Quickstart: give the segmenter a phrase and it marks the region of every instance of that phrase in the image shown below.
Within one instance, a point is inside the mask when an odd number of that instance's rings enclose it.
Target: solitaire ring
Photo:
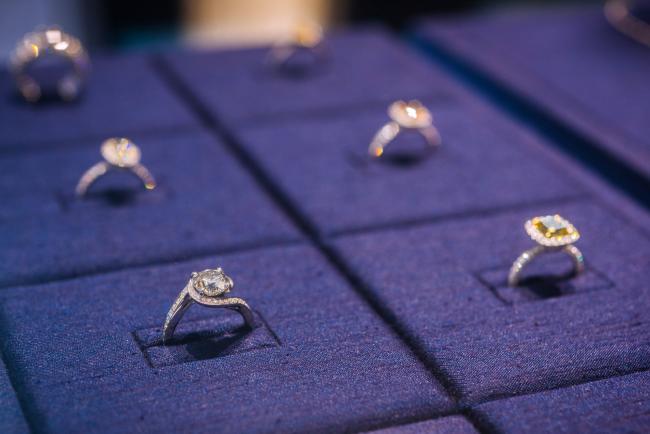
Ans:
[[[209,269],[199,272],[193,272],[189,281],[172,305],[166,317],[163,327],[162,338],[164,344],[172,338],[176,327],[185,312],[194,302],[207,307],[225,308],[235,310],[241,315],[249,328],[254,328],[254,319],[252,311],[249,306],[242,298],[224,296],[233,288],[234,284],[231,278],[225,274],[221,268]]]
[[[324,59],[324,35],[322,27],[318,24],[314,22],[303,22],[296,26],[292,34],[288,39],[280,41],[272,47],[269,53],[269,61],[277,67],[292,70],[310,67]],[[299,57],[304,57],[303,62],[299,64],[293,64],[293,60]]]
[[[90,167],[81,177],[75,189],[77,196],[83,197],[89,188],[98,178],[107,173],[110,169],[119,170],[125,170],[131,172],[141,180],[147,190],[153,190],[156,186],[156,182],[153,176],[147,168],[140,163],[141,153],[140,148],[127,138],[110,138],[103,142],[100,149],[103,160]]]
[[[524,267],[536,257],[543,253],[564,252],[570,256],[574,264],[574,275],[577,275],[584,270],[584,259],[583,255],[579,249],[573,245],[580,237],[578,230],[567,220],[556,214],[544,216],[535,217],[525,223],[525,229],[528,234],[538,245],[522,253],[514,262],[511,267],[508,278],[508,284],[513,287],[518,286],[520,275]]]
[[[392,103],[388,109],[388,114],[391,120],[379,129],[373,138],[369,146],[368,151],[369,155],[374,158],[378,158],[383,155],[387,145],[395,139],[401,130],[414,131],[422,135],[428,148],[435,148],[440,145],[441,141],[440,135],[437,129],[433,124],[433,117],[431,113],[420,101],[414,100],[407,102],[401,100]]]
[[[31,103],[39,100],[43,94],[43,87],[31,70],[31,65],[44,58],[52,58],[57,57],[65,59],[69,65],[67,69],[57,81],[56,88],[58,94],[62,99],[67,101],[75,99],[79,94],[90,68],[90,63],[86,52],[79,40],[56,27],[50,27],[43,30],[36,31],[26,34],[16,46],[10,57],[10,69],[15,79],[18,89],[24,98]]]

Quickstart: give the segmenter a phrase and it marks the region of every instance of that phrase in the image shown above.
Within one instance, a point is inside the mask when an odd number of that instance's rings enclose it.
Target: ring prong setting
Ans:
[[[191,278],[192,285],[199,294],[209,297],[217,297],[227,293],[234,287],[234,282],[229,276],[228,277],[220,267],[216,269],[207,269],[200,272],[196,272],[192,273]]]

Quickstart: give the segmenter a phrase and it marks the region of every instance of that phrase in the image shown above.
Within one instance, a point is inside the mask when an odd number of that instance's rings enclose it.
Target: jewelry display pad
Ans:
[[[418,342],[426,356],[450,384],[461,402],[471,404],[513,395],[525,394],[650,368],[650,324],[645,313],[650,307],[650,290],[645,279],[639,280],[639,276],[650,271],[650,236],[645,229],[632,224],[611,209],[592,199],[583,199],[574,202],[535,207],[478,218],[454,219],[433,225],[337,238],[333,243],[379,304],[388,308],[414,343]],[[522,223],[529,217],[557,212],[571,220],[581,232],[580,247],[586,253],[586,268],[597,271],[615,285],[606,289],[548,296],[539,293],[537,300],[512,306],[505,305],[477,276],[479,270],[500,267],[506,276],[509,266],[520,253],[531,247],[532,242],[524,232]],[[559,267],[550,257],[540,257],[543,275],[554,275]]]
[[[83,91],[77,100],[67,103],[60,101],[43,101],[31,104],[21,99],[10,74],[4,69],[0,72],[0,152],[21,151],[32,148],[51,148],[69,141],[78,142],[82,139],[95,139],[94,143],[111,136],[125,135],[145,131],[170,131],[198,126],[197,122],[185,105],[179,101],[153,68],[150,57],[138,55],[92,56],[93,67]]]
[[[436,86],[440,73],[430,68],[415,52],[394,40],[381,27],[367,27],[329,33],[326,42],[327,61],[310,74],[298,77],[285,74],[266,63],[268,48],[226,51],[178,52],[164,56],[164,63],[181,88],[189,88],[198,102],[225,124],[250,124],[262,118],[272,118],[285,117],[289,120],[303,117],[307,113],[337,112],[343,107],[354,109],[368,106],[387,105],[396,99],[421,98],[425,88],[428,94],[444,100],[448,94],[448,88]]]
[[[158,179],[159,186],[151,192],[145,190],[140,181],[131,174],[117,170],[101,177],[83,200],[74,196],[74,188],[83,171],[101,159],[98,148],[89,143],[78,147],[3,158],[0,190],[4,206],[0,215],[12,230],[0,237],[0,285],[4,286],[73,277],[78,274],[106,271],[127,266],[154,264],[224,251],[297,240],[300,235],[272,201],[259,191],[253,180],[217,140],[205,132],[197,131],[192,133],[136,134],[131,137],[142,148],[143,162]],[[27,173],[39,176],[22,176]]]
[[[650,376],[648,372],[642,372],[580,385],[487,403],[479,406],[477,411],[485,418],[492,421],[495,431],[506,432],[531,432],[546,434],[586,432],[646,432],[650,423]],[[517,414],[518,418],[513,418],[512,414]]]
[[[419,434],[424,433],[447,434],[478,434],[478,431],[464,418],[457,416],[450,416],[411,424],[387,428],[371,432],[374,434]]]
[[[475,214],[491,213],[506,208],[517,207],[542,201],[569,199],[585,194],[582,187],[561,170],[554,166],[545,154],[519,144],[526,139],[485,108],[471,102],[461,93],[453,100],[424,100],[433,112],[436,125],[442,133],[442,146],[427,157],[411,164],[392,161],[391,155],[417,151],[427,145],[417,133],[405,132],[389,145],[381,160],[372,161],[365,151],[375,132],[387,121],[386,109],[382,105],[363,111],[344,112],[339,115],[296,122],[289,121],[235,128],[238,142],[280,186],[321,233],[328,235],[367,230],[376,230],[391,226]]]
[[[0,294],[0,310],[4,326],[3,352],[10,370],[20,373],[18,387],[31,398],[25,410],[42,431],[57,432],[191,431],[196,432],[237,432],[242,431],[313,432],[359,430],[449,411],[450,402],[430,372],[314,249],[305,245],[260,249],[172,265],[137,269],[43,285],[3,290]],[[132,333],[140,328],[160,325],[171,302],[184,285],[191,271],[204,269],[219,264],[234,277],[237,294],[247,300],[264,318],[281,345],[152,370]],[[188,321],[210,316],[237,315],[231,312],[192,306],[186,315]]]
[[[185,127],[140,125],[129,137],[142,149],[142,161],[158,179],[158,189],[148,192],[130,175],[116,172],[100,179],[83,202],[73,198],[74,185],[83,171],[99,160],[103,129],[86,125],[64,131],[68,139],[41,146],[30,130],[13,142],[26,143],[24,153],[0,153],[0,224],[7,228],[0,240],[0,347],[8,381],[0,377],[0,428],[11,432],[158,432],[162,431],[223,432],[465,432],[469,433],[576,432],[645,426],[645,373],[648,369],[650,250],[648,213],[536,135],[470,93],[439,67],[378,28],[343,31],[328,39],[332,62],[322,71],[302,77],[282,77],[263,69],[265,49],[165,54],[148,64],[173,103],[154,110],[185,111],[193,117]],[[537,215],[557,212],[572,221],[583,235],[577,244],[585,253],[586,272],[573,280],[512,288],[504,285],[510,263],[533,244],[523,229],[524,220]],[[170,347],[161,345],[159,332],[167,312],[193,271],[222,266],[235,281],[233,294],[247,300],[255,315],[256,329],[247,331],[239,314],[193,305],[181,321]],[[375,131],[388,120],[386,107],[395,99],[419,98],[430,108],[443,139],[442,147],[423,160],[394,157],[422,149],[421,136],[408,133],[387,147],[384,161],[369,161],[365,151]],[[526,272],[555,275],[568,269],[570,259],[559,254],[539,258]],[[88,113],[99,112],[103,101],[87,99]],[[130,96],[147,84],[130,82]],[[617,413],[603,410],[609,406],[628,406]]]
[[[650,110],[650,87],[647,83],[650,60],[648,48],[622,35],[605,20],[602,5],[547,8],[522,8],[512,11],[460,18],[425,21],[417,30],[418,35],[481,71],[522,98],[531,101],[554,119],[585,136],[593,144],[602,148],[605,153],[635,169],[650,180],[650,129],[647,121]]]

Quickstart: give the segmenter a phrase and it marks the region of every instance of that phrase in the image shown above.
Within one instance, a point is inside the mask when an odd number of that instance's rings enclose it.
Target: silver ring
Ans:
[[[39,59],[49,55],[59,56],[67,60],[72,68],[57,82],[57,91],[60,97],[65,100],[74,100],[79,94],[90,68],[90,61],[80,41],[56,27],[50,27],[45,29],[26,34],[16,46],[10,57],[10,69],[15,79],[18,89],[24,98],[31,103],[37,101],[41,98],[43,91],[41,85],[34,76],[29,73],[29,65]]]
[[[538,243],[538,245],[524,252],[515,260],[510,269],[508,277],[508,284],[513,287],[518,286],[520,276],[524,267],[539,255],[547,253],[560,252],[564,252],[570,256],[574,265],[574,275],[584,272],[584,257],[582,253],[573,243],[580,239],[580,234],[576,228],[567,220],[556,214],[556,215],[539,216],[529,220],[525,224],[525,229],[532,240]]]
[[[194,302],[207,307],[225,308],[235,310],[241,315],[249,328],[254,328],[254,316],[249,306],[243,299],[234,297],[224,297],[233,288],[234,284],[231,278],[225,274],[221,268],[216,269],[209,269],[199,272],[193,272],[190,279],[171,307],[164,322],[162,336],[163,343],[168,342],[172,337],[177,325],[188,308]]]
[[[388,114],[391,120],[379,129],[373,138],[368,148],[368,154],[375,159],[381,157],[384,153],[386,146],[394,140],[402,130],[419,132],[425,140],[426,145],[431,148],[437,148],[441,143],[441,137],[438,130],[433,124],[433,117],[431,113],[421,102],[414,100],[407,102],[400,100],[391,104],[388,109]]]
[[[144,165],[140,164],[141,154],[140,148],[127,138],[110,138],[103,142],[100,149],[101,154],[104,160],[95,164],[86,171],[81,177],[75,189],[75,191],[78,197],[83,197],[89,188],[97,179],[105,174],[112,169],[129,171],[140,179],[147,190],[153,190],[156,186],[156,182],[153,176],[150,172]]]
[[[324,59],[324,35],[322,27],[318,24],[314,22],[303,22],[296,26],[291,37],[275,44],[271,49],[268,56],[268,61],[274,65],[281,68],[285,68],[289,66],[292,59],[303,53],[308,54],[311,58],[313,65]]]

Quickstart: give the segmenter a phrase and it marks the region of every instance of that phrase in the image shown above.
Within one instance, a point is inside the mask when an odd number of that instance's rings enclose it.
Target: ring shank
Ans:
[[[76,195],[79,197],[83,197],[94,182],[99,178],[107,173],[111,169],[118,169],[127,170],[132,173],[141,180],[145,188],[148,190],[154,189],[157,185],[155,179],[149,170],[141,164],[136,164],[135,166],[128,168],[119,168],[104,161],[97,163],[87,170],[81,177],[75,189]]]
[[[518,286],[521,274],[526,265],[528,264],[537,257],[542,254],[560,251],[569,255],[574,263],[574,275],[580,274],[584,269],[584,258],[580,250],[575,246],[570,244],[560,248],[557,248],[538,245],[524,252],[515,260],[510,269],[508,277],[508,285],[512,287]]]
[[[368,148],[368,152],[371,157],[380,157],[383,153],[385,148],[396,138],[403,128],[395,121],[389,121],[377,131]],[[405,128],[403,129],[417,131],[425,140],[426,144],[432,148],[437,147],[440,143],[440,135],[437,129],[433,125],[429,125],[421,128]]]
[[[249,306],[243,299],[234,297],[230,298],[224,298],[216,297],[214,298],[198,295],[194,289],[190,280],[186,286],[181,292],[170,309],[166,317],[162,334],[163,343],[168,342],[173,336],[175,330],[186,310],[194,303],[209,307],[219,307],[237,311],[243,318],[247,327],[251,329],[255,328],[255,321],[253,313]]]

